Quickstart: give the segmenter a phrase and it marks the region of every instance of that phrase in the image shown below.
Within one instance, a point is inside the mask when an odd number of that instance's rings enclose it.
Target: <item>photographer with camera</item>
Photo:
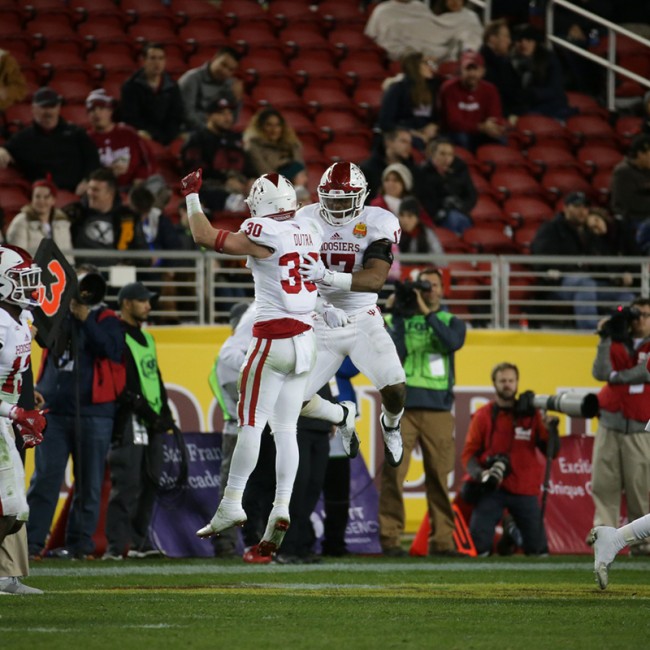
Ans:
[[[396,283],[396,293],[389,300],[392,305],[392,314],[386,318],[406,375],[406,398],[404,414],[401,421],[404,452],[403,462],[396,469],[385,463],[382,471],[379,506],[380,541],[385,556],[398,556],[405,553],[400,544],[404,526],[403,484],[408,471],[412,451],[418,443],[422,453],[430,525],[429,554],[453,556],[457,554],[453,539],[454,518],[448,494],[447,479],[454,466],[455,455],[453,406],[455,375],[454,353],[465,343],[466,326],[463,321],[443,309],[441,303],[443,292],[441,271],[436,268],[427,268],[420,272],[416,282]]]
[[[624,489],[629,520],[638,519],[650,510],[648,496],[650,489],[650,433],[644,430],[650,416],[650,373],[646,366],[650,353],[650,300],[644,297],[633,300],[630,306],[617,308],[611,316],[599,321],[597,331],[600,337],[592,370],[593,378],[608,383],[599,391],[600,414],[592,458],[592,497],[595,505],[594,526],[619,526],[621,494]],[[632,555],[650,555],[650,543],[631,545]]]
[[[126,343],[125,359],[126,375],[126,386],[119,398],[112,443],[108,458],[112,485],[106,516],[107,549],[102,559],[121,560],[127,550],[129,558],[142,558],[160,555],[160,551],[154,547],[148,533],[162,466],[164,434],[174,431],[175,425],[167,400],[167,395],[158,364],[155,342],[151,334],[142,328],[152,309],[151,302],[158,296],[138,281],[123,286],[118,293],[120,322]]]
[[[35,389],[36,398],[48,409],[48,429],[46,438],[35,452],[35,468],[27,495],[30,512],[27,529],[30,556],[41,556],[55,511],[69,456],[73,457],[75,482],[73,499],[68,517],[64,548],[55,550],[52,554],[62,558],[83,558],[95,552],[93,537],[99,519],[101,495],[106,459],[111,441],[117,398],[124,388],[125,375],[123,363],[124,339],[116,314],[103,303],[107,283],[92,264],[81,264],[76,268],[80,290],[70,304],[70,311],[63,323],[52,347],[43,351],[41,366]]]
[[[556,426],[558,420],[545,415],[534,406],[534,394],[527,390],[517,399],[519,375],[518,366],[504,361],[493,368],[491,378],[496,392],[495,399],[473,413],[462,454],[462,463],[470,479],[464,483],[461,493],[463,499],[474,506],[470,521],[470,531],[479,557],[491,554],[496,526],[507,508],[521,534],[526,555],[538,555],[547,553],[547,544],[538,497],[544,469],[535,451],[539,448],[545,455],[549,444],[554,451],[553,458],[560,449]]]

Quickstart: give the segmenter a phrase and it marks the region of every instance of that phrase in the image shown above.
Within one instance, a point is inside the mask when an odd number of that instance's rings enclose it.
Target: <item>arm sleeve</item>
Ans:
[[[464,446],[461,457],[462,465],[468,472],[468,464],[471,458],[480,456],[483,449],[483,442],[484,434],[482,424],[483,420],[481,411],[477,411],[471,418]]]
[[[195,129],[200,128],[204,125],[205,119],[205,114],[196,108],[198,91],[199,86],[198,69],[189,71],[180,78],[178,82],[183,103],[185,115],[185,121],[190,129]]]
[[[455,316],[450,320],[448,325],[438,318],[434,312],[426,317],[427,323],[432,329],[439,340],[448,352],[454,352],[460,349],[464,345],[466,334],[466,326],[465,322]]]
[[[597,347],[596,357],[595,357],[592,368],[592,376],[599,381],[608,381],[612,370],[612,366],[610,358],[610,351],[611,343],[609,339],[607,339],[600,342]]]
[[[117,362],[121,362],[125,347],[125,342],[123,333],[118,320],[116,316],[106,316],[100,323],[96,319],[95,314],[91,313],[86,320],[82,323],[82,327],[88,339],[88,344],[91,349],[93,355],[100,358],[107,358]]]

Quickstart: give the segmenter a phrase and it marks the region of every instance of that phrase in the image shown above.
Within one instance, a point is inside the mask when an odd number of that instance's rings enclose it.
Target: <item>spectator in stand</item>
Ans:
[[[243,133],[244,148],[246,150],[257,175],[274,172],[279,172],[280,168],[293,162],[304,163],[302,152],[302,145],[295,132],[277,109],[270,107],[264,107],[256,113]]]
[[[477,50],[480,46],[482,41],[483,27],[477,14],[472,10],[466,7],[466,0],[437,0],[434,9],[436,28],[436,38],[444,44],[445,51],[436,53],[438,58],[455,60],[459,58],[460,54],[463,50]]]
[[[420,52],[427,56],[433,56],[433,52],[438,50],[437,45],[435,16],[426,4],[420,0],[388,0],[375,6],[364,29],[364,33],[380,47],[384,49],[392,60],[399,60],[409,53],[415,51]]]
[[[203,182],[200,201],[211,210],[230,210],[241,211],[245,209],[243,201],[256,174],[253,164],[245,151],[241,134],[233,130],[235,105],[229,95],[214,98],[207,108],[208,116],[206,125],[192,132],[183,147],[181,153],[183,171],[188,173],[199,168],[203,168]]]
[[[428,142],[438,134],[437,102],[440,80],[436,76],[437,65],[434,58],[416,52],[406,55],[401,62],[403,75],[385,87],[378,118],[378,125],[382,132],[392,131],[398,127],[407,127],[413,138],[413,144],[422,151]]]
[[[641,134],[634,138],[628,150],[627,157],[614,168],[610,184],[611,194],[611,204],[614,214],[622,217],[625,222],[636,231],[640,223],[650,216],[650,134]]]
[[[401,230],[401,236],[399,247],[399,253],[430,253],[436,255],[444,255],[444,250],[440,241],[432,229],[425,225],[424,220],[425,214],[416,198],[407,196],[400,203],[398,214]]]
[[[111,169],[100,168],[90,174],[86,196],[78,202],[65,206],[64,210],[71,220],[72,241],[75,248],[106,250],[146,250],[147,247],[137,213],[121,204],[116,179]],[[101,262],[111,265],[125,262],[125,260],[103,258]]]
[[[554,34],[568,41],[573,45],[586,50],[593,46],[598,44],[601,38],[607,36],[607,28],[573,11],[557,5],[554,12]],[[558,52],[567,74],[567,87],[573,90],[597,96],[602,92],[604,77],[603,68],[579,54],[560,47]],[[574,0],[574,4],[579,8],[611,21],[619,22],[614,15],[612,0]]]
[[[22,101],[27,94],[27,85],[19,64],[9,51],[0,48],[0,119],[9,107],[18,102]]]
[[[305,205],[312,202],[312,198],[308,188],[308,173],[304,163],[298,161],[294,161],[282,166],[278,169],[278,173],[288,179],[295,188],[298,204]]]
[[[117,180],[120,191],[129,191],[133,185],[144,182],[158,191],[164,191],[165,183],[163,178],[155,174],[155,163],[146,144],[133,128],[123,123],[115,123],[112,116],[117,102],[102,89],[92,90],[86,100],[86,108],[90,125],[88,134],[97,147],[101,165],[112,170]]]
[[[412,151],[412,137],[409,129],[402,127],[397,127],[396,129],[383,133],[380,143],[374,147],[369,158],[364,161],[359,165],[367,179],[370,198],[374,197],[381,189],[382,174],[386,166],[395,163],[400,163],[404,165],[413,173],[416,166]]]
[[[145,45],[142,52],[143,66],[126,80],[121,89],[120,112],[123,121],[136,129],[141,137],[154,140],[164,145],[168,145],[179,135],[184,119],[184,109],[179,86],[165,70],[166,62],[165,45],[153,42]]]
[[[558,288],[549,296],[572,303],[577,329],[593,331],[599,318],[596,303],[598,299],[598,282],[586,273],[593,267],[581,263],[580,258],[597,253],[594,235],[585,227],[589,211],[587,199],[583,192],[573,192],[566,195],[563,202],[565,207],[550,221],[543,223],[538,230],[531,244],[532,255],[565,256],[574,263],[558,266],[545,265],[541,268],[547,272],[546,284]]]
[[[21,212],[12,219],[7,229],[6,238],[6,243],[24,249],[33,257],[39,245],[43,239],[53,239],[55,243],[62,251],[67,252],[72,251],[72,244],[70,230],[70,222],[66,214],[61,210],[55,207],[57,193],[57,189],[50,179],[42,179],[32,184],[31,202],[22,208]],[[68,254],[67,259],[74,265],[74,258]]]
[[[411,192],[413,188],[413,176],[410,170],[406,166],[401,163],[393,163],[385,168],[382,174],[382,190],[380,194],[370,201],[370,206],[377,206],[388,210],[397,216],[400,204],[403,197]]]
[[[516,27],[514,31],[515,53],[512,61],[520,80],[522,108],[522,114],[540,114],[557,119],[563,120],[574,114],[574,110],[569,106],[564,87],[564,78],[562,68],[558,58],[554,53],[544,46],[542,34],[533,26],[527,24]]]
[[[100,165],[97,150],[93,142],[82,128],[66,121],[60,117],[62,98],[55,90],[44,86],[35,92],[32,101],[33,123],[11,137],[0,150],[0,170],[13,163],[26,178],[31,182],[47,177],[49,172],[56,187],[81,195],[85,190],[87,176]]]
[[[208,61],[199,67],[191,69],[184,73],[178,81],[184,106],[186,125],[191,131],[205,127],[209,114],[209,107],[216,98],[224,97],[225,92],[232,97],[233,110],[236,119],[243,94],[243,83],[234,76],[239,66],[239,56],[233,48],[223,47]]]
[[[143,185],[137,185],[129,192],[128,204],[137,215],[139,220],[147,247],[152,251],[176,251],[181,249],[181,242],[171,220],[155,204],[155,196]],[[177,293],[175,285],[176,279],[176,273],[170,267],[179,265],[179,259],[163,259],[154,257],[151,262],[151,266],[160,269],[160,276],[147,274],[147,281],[162,280],[158,308],[167,312],[177,312],[176,298]],[[165,324],[178,324],[177,316],[169,316],[164,318]]]
[[[454,143],[473,151],[480,145],[501,140],[506,132],[498,89],[495,85],[483,79],[485,68],[483,58],[479,53],[467,50],[462,54],[460,62],[460,77],[445,81],[440,90],[440,107],[442,130]]]
[[[517,116],[521,112],[520,81],[510,58],[511,33],[507,22],[504,18],[490,22],[486,27],[480,52],[485,63],[485,72],[484,79],[496,86],[500,96],[504,115],[511,121],[514,121],[513,116]]]
[[[477,193],[465,162],[454,155],[454,146],[448,139],[438,138],[430,143],[427,149],[428,159],[416,170],[414,188],[414,195],[421,203],[427,214],[437,226],[444,227],[460,234],[467,228],[473,225],[470,213],[477,201]]]

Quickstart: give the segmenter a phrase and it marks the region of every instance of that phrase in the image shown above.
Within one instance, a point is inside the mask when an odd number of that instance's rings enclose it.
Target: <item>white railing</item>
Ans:
[[[433,255],[401,255],[402,275],[435,264],[443,269],[446,291],[445,302],[451,311],[475,327],[506,329],[524,327],[554,329],[574,329],[576,318],[574,311],[575,303],[595,307],[599,314],[607,314],[621,302],[621,293],[650,297],[650,264],[647,258],[595,257],[576,259],[564,257],[531,256],[457,255],[434,256]],[[93,261],[109,280],[106,301],[115,307],[117,294],[126,272],[162,296],[152,314],[156,322],[211,324],[227,322],[230,306],[242,300],[253,300],[252,274],[243,264],[244,259],[217,254],[190,251],[156,252],[155,257],[162,264],[151,266],[152,255],[149,251],[128,252],[77,250],[73,252],[78,259]],[[593,288],[577,286],[573,302],[557,296],[561,278],[569,274],[575,278],[592,278],[598,284],[596,301],[592,301]],[[380,297],[380,306],[395,287],[388,283]],[[632,282],[629,288],[618,285],[617,280],[625,278]],[[127,262],[111,269],[116,257]]]
[[[617,36],[624,36],[635,41],[648,48],[650,54],[650,41],[630,31],[592,13],[585,10],[566,0],[547,0],[546,15],[546,22],[547,40],[555,45],[560,46],[573,52],[578,55],[606,68],[607,80],[607,106],[610,111],[615,110],[615,74],[617,73],[635,81],[650,89],[650,80],[635,73],[617,64],[616,59],[616,42]],[[607,60],[586,50],[565,39],[553,34],[554,12],[556,6],[562,7],[593,22],[606,28],[608,36],[608,43]]]

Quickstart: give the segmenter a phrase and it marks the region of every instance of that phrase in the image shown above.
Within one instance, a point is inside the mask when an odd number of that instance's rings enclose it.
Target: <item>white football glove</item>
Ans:
[[[321,281],[326,277],[328,273],[331,274],[331,272],[327,270],[324,264],[320,258],[316,259],[310,256],[304,256],[302,260],[299,271],[303,279],[307,281],[317,282]]]
[[[338,328],[343,327],[349,323],[348,317],[344,310],[339,309],[328,303],[326,303],[323,307],[322,315],[325,322],[329,328]]]

